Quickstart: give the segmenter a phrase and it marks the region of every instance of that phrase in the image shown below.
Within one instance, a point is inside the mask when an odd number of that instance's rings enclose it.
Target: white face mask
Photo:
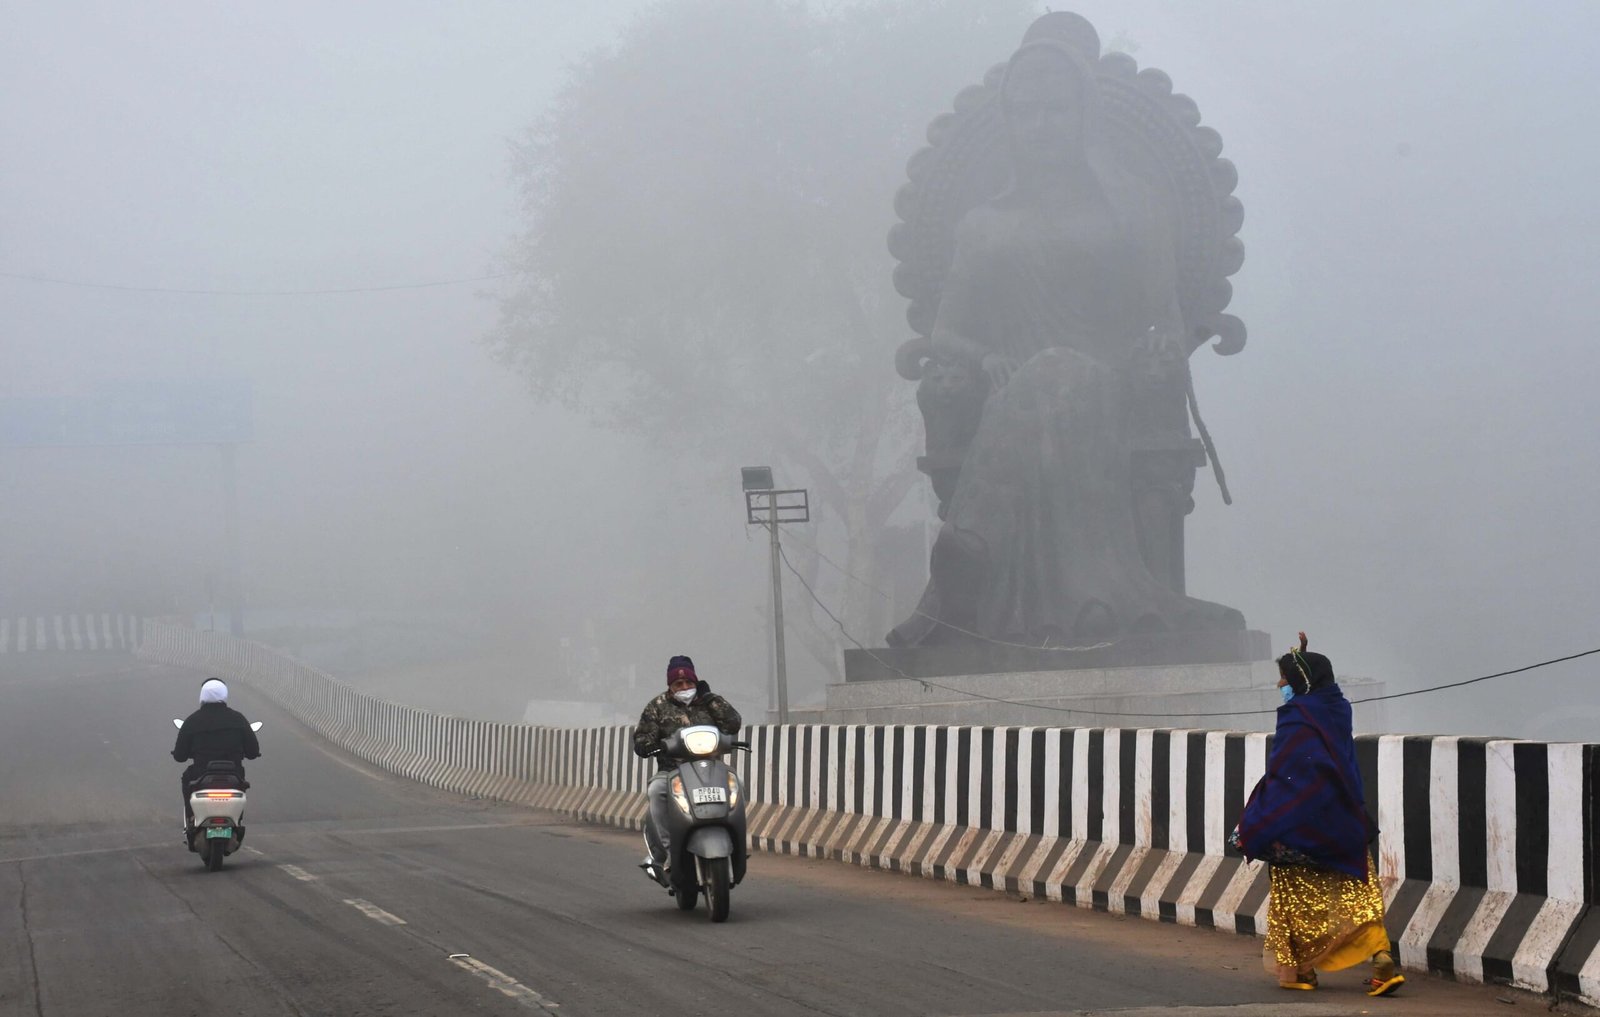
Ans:
[[[673,692],[672,695],[682,704],[687,705],[696,697],[697,689],[690,688]]]

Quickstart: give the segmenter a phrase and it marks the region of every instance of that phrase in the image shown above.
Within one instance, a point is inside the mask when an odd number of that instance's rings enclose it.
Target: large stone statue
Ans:
[[[927,453],[918,464],[932,479],[944,522],[930,558],[930,581],[917,612],[889,634],[890,645],[905,647],[988,640],[1032,646],[1080,646],[1147,634],[1245,628],[1240,612],[1184,594],[1183,523],[1206,448],[1189,430],[1193,396],[1187,357],[1214,335],[1219,353],[1243,347],[1243,326],[1222,312],[1232,294],[1225,277],[1240,267],[1242,206],[1230,194],[1236,178],[1215,132],[1199,126],[1199,111],[1158,71],[1139,71],[1124,54],[1101,55],[1095,30],[1078,15],[1053,12],[1035,21],[1016,54],[928,129],[931,146],[913,157],[896,207],[904,221],[890,234],[898,288],[912,300],[908,318],[918,334],[896,357],[902,374],[920,381],[918,400],[926,425]]]

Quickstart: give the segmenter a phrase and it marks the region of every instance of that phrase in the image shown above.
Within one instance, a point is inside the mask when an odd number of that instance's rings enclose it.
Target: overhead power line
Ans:
[[[967,629],[936,617],[919,609],[913,609],[913,614],[925,618],[966,637],[994,645],[1020,649],[1069,653],[1079,653],[1107,648],[1115,644],[1107,640],[1092,644],[1071,646],[1059,645],[1022,643],[993,638]],[[798,537],[790,537],[792,541],[808,549],[822,560],[844,575],[885,600],[893,601],[890,595],[872,584],[856,576],[830,558],[816,546]]]
[[[365,286],[294,289],[219,289],[143,286],[67,279],[6,271],[0,271],[0,277],[36,283],[77,288],[142,293],[211,296],[296,296],[352,294],[427,289],[491,281],[511,277],[515,272],[503,272],[477,276],[415,282]]]
[[[1352,701],[1353,703],[1374,702],[1424,694],[1456,688],[1517,674],[1581,658],[1600,653],[1600,647],[1565,656],[1539,662],[1508,670],[1461,681],[1428,687],[1423,689],[1395,693]]]
[[[1276,713],[1277,707],[1253,710],[1244,710],[1160,713],[1099,710],[1011,700],[955,687],[910,674],[892,664],[859,641],[848,631],[843,622],[821,599],[780,548],[784,564],[800,583],[810,598],[833,622],[847,640],[883,667],[905,679],[918,682],[925,688],[935,688],[976,699],[1024,708],[1101,717],[1120,717],[1150,719],[1175,719],[1264,715]],[[1598,647],[1592,649],[1474,678],[1408,691],[1351,700],[1352,705],[1416,696],[1462,687],[1600,654]],[[816,549],[812,548],[818,555],[851,578],[870,589],[876,588],[847,572]]]

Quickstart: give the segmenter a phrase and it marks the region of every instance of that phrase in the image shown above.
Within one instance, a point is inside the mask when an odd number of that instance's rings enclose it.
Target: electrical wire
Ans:
[[[847,629],[842,621],[817,595],[803,576],[788,559],[787,553],[780,545],[779,554],[784,564],[800,583],[810,598],[834,623],[846,639],[882,666],[906,679],[919,682],[924,689],[938,688],[979,699],[1010,705],[1061,712],[1092,712],[1032,703],[1022,703],[950,687],[930,680],[911,675],[885,660],[854,637]]]
[[[1021,643],[993,638],[961,627],[915,608],[912,614],[925,618],[960,634],[989,644],[1027,650],[1059,652],[1083,652],[1107,648],[1115,644],[1110,641],[1074,646],[1058,646]],[[791,536],[791,540],[806,548],[844,575],[888,601],[893,601],[891,595],[856,576],[830,558],[813,544]]]
[[[249,290],[156,287],[74,280],[5,271],[0,271],[0,277],[38,283],[78,288],[143,293],[212,296],[294,296],[352,294],[424,289],[491,281],[511,277],[515,272],[504,272],[477,276],[408,283],[353,287],[301,289]]]
[[[1424,694],[1461,687],[1529,671],[1540,668],[1581,658],[1600,653],[1600,647],[1560,657],[1551,659],[1496,673],[1456,682],[1433,686],[1422,689],[1396,693],[1352,701],[1353,703],[1374,702]]]
[[[958,688],[910,674],[890,663],[864,645],[849,632],[842,621],[818,596],[804,577],[789,560],[780,544],[779,551],[784,564],[800,583],[812,601],[833,621],[845,638],[883,667],[906,679],[920,683],[924,689],[936,688],[976,699],[1024,708],[1064,713],[1078,713],[1090,716],[1171,719],[1248,716],[1274,714],[1278,707],[1253,710],[1214,711],[1167,713],[1108,711],[1016,701]],[[1433,686],[1421,689],[1351,700],[1352,705],[1385,701],[1453,689],[1526,672],[1586,657],[1600,653],[1598,647],[1592,649],[1466,680]]]

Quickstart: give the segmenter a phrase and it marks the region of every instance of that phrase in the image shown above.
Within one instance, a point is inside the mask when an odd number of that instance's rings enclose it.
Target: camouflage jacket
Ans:
[[[743,720],[737,710],[721,696],[711,692],[706,682],[701,679],[697,698],[687,706],[680,703],[667,692],[663,692],[648,703],[642,712],[633,736],[633,749],[638,756],[646,757],[660,749],[665,738],[684,726],[710,724],[729,734],[738,734]]]

